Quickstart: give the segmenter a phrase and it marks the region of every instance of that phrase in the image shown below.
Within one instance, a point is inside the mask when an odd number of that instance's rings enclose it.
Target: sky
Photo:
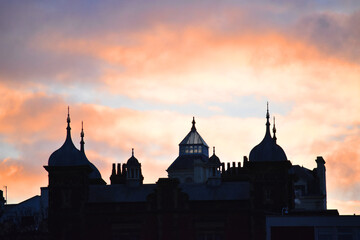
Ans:
[[[215,146],[217,156],[224,162],[241,161],[265,136],[266,104],[268,100],[271,119],[276,116],[277,141],[293,164],[312,169],[316,167],[315,157],[323,156],[326,162],[328,209],[338,209],[341,214],[360,214],[360,0],[285,0],[163,1],[9,1],[0,1],[0,188],[8,188],[8,203],[17,203],[40,193],[40,187],[48,186],[48,175],[43,166],[47,165],[49,156],[63,144],[66,134],[67,107],[70,107],[72,139],[75,145],[80,148],[81,121],[84,121],[85,149],[88,159],[97,166],[108,185],[112,163],[124,163],[131,155],[131,148],[135,148],[135,155],[141,163],[145,183],[154,183],[161,177],[167,177],[166,168],[178,157],[178,145],[190,130],[193,115],[198,131],[210,147]]]

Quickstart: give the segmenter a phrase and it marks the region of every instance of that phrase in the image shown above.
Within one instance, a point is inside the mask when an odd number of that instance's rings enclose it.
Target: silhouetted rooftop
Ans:
[[[205,155],[201,154],[194,154],[192,155],[182,155],[178,156],[175,160],[169,167],[167,170],[168,172],[171,171],[184,169],[183,170],[189,169],[193,169],[195,160],[199,159],[204,162],[207,162],[208,160],[208,159]]]

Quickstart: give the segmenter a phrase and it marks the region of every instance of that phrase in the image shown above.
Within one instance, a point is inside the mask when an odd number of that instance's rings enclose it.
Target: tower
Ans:
[[[52,239],[80,239],[84,221],[83,217],[84,210],[88,197],[89,174],[93,171],[82,154],[74,145],[71,138],[70,116],[68,107],[66,140],[60,148],[51,154],[48,161],[48,165],[44,167],[48,173],[49,179],[48,192],[49,190],[49,209],[48,213],[49,225],[49,231]]]
[[[180,183],[189,183],[196,182],[198,183],[206,181],[206,172],[204,167],[207,163],[209,158],[208,153],[208,146],[206,143],[197,131],[195,126],[196,122],[193,116],[192,126],[190,131],[183,140],[179,143],[179,155],[167,170],[169,178],[177,178]]]
[[[271,138],[270,127],[270,117],[268,104],[267,103],[265,136],[262,141],[252,149],[249,155],[249,161],[244,166],[249,174],[249,178],[254,190],[254,207],[257,209],[262,209],[273,212],[281,213],[282,209],[291,209],[294,205],[294,197],[292,180],[289,171],[292,165],[287,159],[287,157],[284,151],[276,142],[277,141],[275,123],[273,129],[274,136]]]

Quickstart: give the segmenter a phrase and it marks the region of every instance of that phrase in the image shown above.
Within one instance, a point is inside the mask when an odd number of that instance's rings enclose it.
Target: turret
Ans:
[[[52,239],[61,239],[61,236],[72,236],[68,239],[81,239],[81,216],[83,213],[88,197],[89,175],[93,170],[84,156],[74,145],[71,138],[71,133],[69,108],[68,107],[67,126],[67,131],[65,143],[49,157],[48,166],[43,167],[48,171],[49,179],[48,191],[49,193],[49,203],[48,218],[50,237]]]
[[[132,147],[132,155],[128,160],[126,164],[126,184],[133,187],[141,185],[143,182],[144,177],[143,177],[141,169],[141,165],[134,155],[134,150]]]
[[[215,147],[213,147],[213,154],[209,159],[206,167],[207,171],[207,182],[208,184],[213,186],[217,186],[221,184],[221,175],[220,166],[222,166],[222,165],[219,158],[216,156],[215,151]]]

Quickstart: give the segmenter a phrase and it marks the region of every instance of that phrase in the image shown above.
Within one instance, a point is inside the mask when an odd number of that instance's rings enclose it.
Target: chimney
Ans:
[[[115,176],[116,174],[115,165],[117,164],[113,163],[112,166],[112,174],[110,175]]]
[[[119,162],[117,165],[117,175],[120,176],[121,176],[121,167],[120,169],[121,165]]]
[[[317,164],[317,176],[319,184],[320,192],[320,194],[324,196],[324,211],[327,207],[326,198],[326,173],[325,162],[322,156],[318,156],[316,160],[315,160]]]
[[[245,167],[248,162],[248,160],[247,156],[243,156],[243,166]]]
[[[115,165],[117,164],[113,163],[112,166],[112,172],[110,178],[110,184],[115,184],[116,182],[116,171],[115,167],[116,169]]]

